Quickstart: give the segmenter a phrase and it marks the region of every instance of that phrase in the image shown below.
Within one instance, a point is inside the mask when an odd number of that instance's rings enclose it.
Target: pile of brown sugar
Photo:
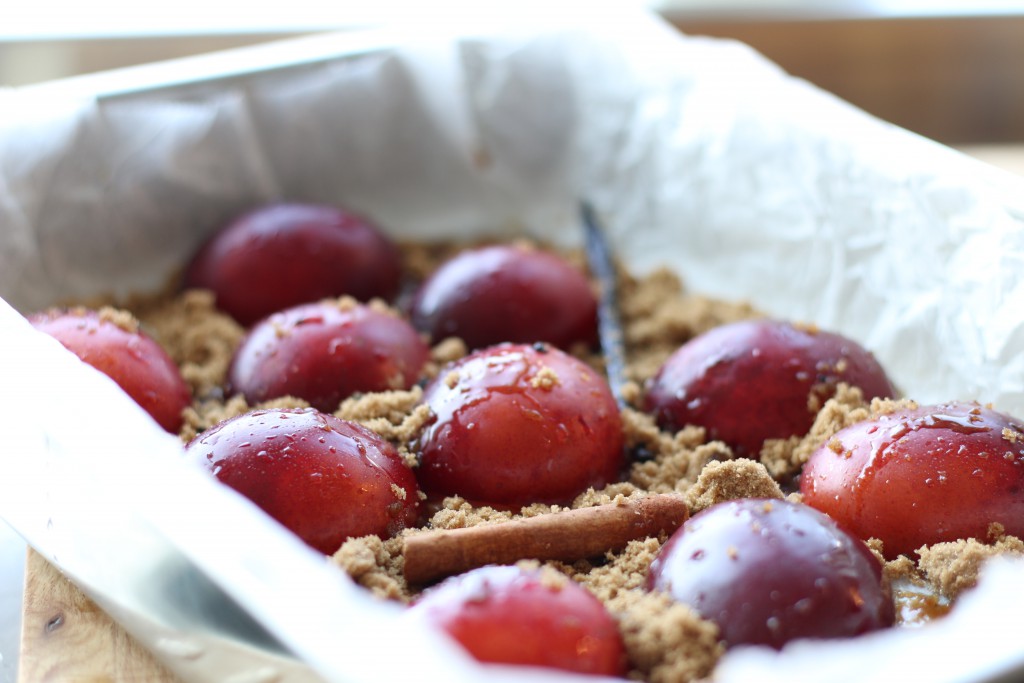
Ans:
[[[629,377],[623,421],[626,443],[635,459],[625,480],[579,495],[570,507],[587,507],[635,497],[674,492],[684,496],[691,515],[722,501],[747,497],[800,499],[791,489],[794,477],[816,448],[845,426],[895,409],[907,402],[878,400],[866,404],[858,390],[841,385],[836,395],[822,406],[808,435],[767,442],[758,460],[735,459],[726,444],[707,441],[702,429],[690,426],[674,434],[659,430],[650,416],[638,410],[643,383],[679,345],[714,326],[758,315],[751,307],[687,294],[675,274],[661,270],[639,278],[622,272],[619,304],[624,327]],[[716,627],[682,604],[644,590],[647,569],[666,538],[651,538],[632,541],[625,549],[572,563],[550,562],[546,564],[584,586],[605,603],[618,622],[625,641],[633,680],[686,682],[706,678],[724,652]],[[146,331],[163,345],[178,364],[195,397],[180,436],[185,442],[218,422],[257,407],[305,407],[305,402],[289,397],[250,407],[241,396],[228,396],[223,388],[231,356],[245,330],[215,308],[209,292],[192,291],[131,306]],[[918,563],[904,557],[884,564],[887,579],[918,601],[924,594],[929,614],[941,614],[944,604],[975,583],[980,565],[993,553],[1024,553],[1024,544],[994,528],[986,542],[972,540],[944,543],[921,550]],[[421,587],[409,586],[402,575],[404,536],[423,532],[413,528],[389,540],[369,536],[347,541],[331,560],[360,584],[384,599],[409,602]],[[411,465],[417,464],[410,445],[429,416],[421,401],[422,389],[359,395],[343,401],[334,415],[363,424],[395,444]],[[471,505],[455,496],[431,513],[425,529],[455,529],[560,511],[558,506],[535,504],[516,513]],[[456,248],[451,245],[404,247],[406,271],[423,277]],[[460,340],[447,340],[434,347],[425,375],[436,377],[445,364],[467,354]],[[897,610],[907,624],[921,620],[922,611],[909,602]],[[575,354],[600,369],[601,357],[586,349],[574,349]]]

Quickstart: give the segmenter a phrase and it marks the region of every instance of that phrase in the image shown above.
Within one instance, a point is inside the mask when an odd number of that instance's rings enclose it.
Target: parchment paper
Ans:
[[[528,234],[570,244],[579,241],[576,202],[587,197],[602,214],[618,253],[638,272],[663,264],[677,268],[693,291],[750,301],[773,315],[813,322],[857,338],[874,351],[906,394],[923,402],[975,398],[1020,416],[1024,408],[1024,182],[876,120],[787,75],[740,44],[679,36],[643,12],[595,9],[585,15],[510,18],[426,34],[396,30],[340,34],[0,93],[0,295],[15,308],[1,306],[0,424],[8,441],[0,451],[0,514],[179,672],[193,680],[320,680],[290,650],[330,681],[381,681],[381,663],[423,680],[481,680],[475,665],[366,596],[247,503],[178,462],[179,444],[159,431],[115,386],[27,327],[18,314],[77,297],[158,290],[229,216],[258,202],[278,198],[337,202],[372,216],[398,238]],[[876,654],[855,656],[892,668],[910,656],[936,663],[920,680],[969,680],[942,661],[972,652],[974,672],[1024,660],[1024,646],[1007,639],[982,652],[962,638],[922,635],[882,634]],[[976,633],[980,619],[1019,634],[1021,609],[1001,609],[1000,595],[1023,593],[1024,569],[1014,566],[997,574],[975,608],[956,615],[943,628]],[[764,680],[791,657],[821,658],[819,645],[730,657],[721,680],[749,680],[751,661]],[[185,589],[211,593],[231,618],[221,619],[173,603]],[[831,680],[878,680],[862,670],[830,671]],[[497,668],[486,673],[495,680],[521,680],[521,674]],[[540,671],[533,680],[566,678]]]

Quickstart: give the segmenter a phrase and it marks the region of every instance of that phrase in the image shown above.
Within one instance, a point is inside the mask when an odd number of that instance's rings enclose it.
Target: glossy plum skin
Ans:
[[[779,648],[794,639],[850,637],[893,625],[896,614],[890,593],[883,585],[880,563],[861,541],[845,533],[831,519],[810,507],[779,500],[743,499],[718,504],[690,518],[668,541],[650,567],[648,588],[664,591],[718,625],[727,645],[758,644]]]
[[[415,523],[419,513],[418,487],[414,475],[391,444],[363,427],[311,409],[253,411],[225,421],[197,436],[186,448],[186,458],[210,470],[222,482],[242,494],[316,550],[325,553],[334,553],[347,538],[374,535],[386,538]]]
[[[531,346],[506,344],[480,350],[445,368],[424,392],[423,402],[430,407],[431,418],[419,438],[420,466],[416,472],[425,491],[436,496],[460,495],[474,502],[502,506],[519,506],[537,502],[566,503],[590,486],[598,487],[617,479],[624,462],[620,413],[605,380],[587,365],[555,348],[541,344]]]
[[[166,431],[176,434],[183,424],[182,411],[191,404],[191,393],[177,366],[164,349],[148,335],[129,325],[123,326],[99,312],[85,309],[73,309],[68,311],[52,310],[35,314],[27,318],[35,328],[53,337],[82,360],[110,377]]]
[[[826,513],[859,537],[883,540],[885,556],[893,558],[901,554],[914,558],[914,551],[924,545],[970,537],[985,539],[991,522],[999,522],[1010,535],[1024,535],[1024,422],[972,403],[953,403],[902,410],[845,428],[817,450],[805,466],[800,479],[803,501]]]
[[[546,342],[567,350],[578,341],[591,345],[596,339],[596,298],[585,276],[556,254],[520,246],[502,245],[466,250],[445,263],[421,285],[412,302],[410,316],[415,327],[429,334],[435,343],[447,337],[460,337],[471,350],[506,342],[517,343]]]
[[[555,584],[542,580],[540,574],[511,566],[488,566],[452,578],[425,592],[410,609],[410,617],[422,618],[446,631],[476,659],[483,662],[550,667],[584,674],[624,676],[626,662],[624,646],[615,622],[600,602],[583,588],[569,580]]]
[[[820,405],[834,394],[837,383],[843,382],[861,389],[866,399],[894,396],[894,388],[875,358],[855,342],[832,333],[773,320],[751,320],[720,326],[685,343],[670,357],[647,385],[645,406],[663,429],[677,430],[689,424],[705,427],[709,439],[724,441],[738,457],[757,457],[765,440],[807,434],[817,413],[808,399],[813,393]]]
[[[429,349],[418,333],[404,320],[386,311],[358,304],[350,299],[300,305],[272,315],[253,326],[235,353],[229,369],[228,384],[232,392],[242,393],[250,404],[288,395],[304,399],[322,412],[336,411],[340,402],[354,393],[406,389],[416,382],[429,355]]]
[[[213,290],[218,306],[245,327],[270,314],[299,304],[347,294],[363,302],[375,297],[390,301],[397,292],[401,275],[400,255],[395,245],[367,220],[340,208],[312,204],[282,203],[260,207],[237,218],[206,243],[194,257],[185,275],[185,287]]]

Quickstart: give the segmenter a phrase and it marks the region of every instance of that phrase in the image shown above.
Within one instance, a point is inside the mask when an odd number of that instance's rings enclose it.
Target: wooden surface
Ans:
[[[19,664],[19,682],[24,683],[180,683],[178,679],[158,662],[100,609],[39,555],[29,549],[26,563],[22,634]]]
[[[751,21],[743,19],[707,21],[669,13],[666,18],[687,34],[732,38],[747,43],[791,74],[803,78],[885,120],[946,144],[1024,143],[1024,15],[885,19]]]

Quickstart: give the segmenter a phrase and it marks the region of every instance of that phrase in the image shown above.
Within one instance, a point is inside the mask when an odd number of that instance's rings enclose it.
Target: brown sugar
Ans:
[[[655,683],[670,683],[699,680],[709,675],[724,652],[724,647],[719,640],[717,626],[700,618],[688,606],[673,601],[667,594],[636,591],[628,591],[611,603],[611,609],[617,614],[629,658],[637,675]]]
[[[705,443],[704,430],[696,427],[687,427],[673,435],[660,431],[651,416],[628,408],[623,411],[623,426],[627,447],[639,461],[633,464],[630,471],[629,482],[642,489],[658,493],[676,491],[683,492],[695,481],[706,464],[714,460],[732,458],[732,452],[721,442]]]
[[[411,593],[402,573],[404,561],[401,552],[401,535],[395,538],[383,540],[376,536],[368,536],[347,540],[332,557],[332,562],[351,576],[357,583],[370,590],[377,596],[381,598],[407,602],[411,599]]]
[[[1024,555],[1024,542],[1017,538],[1003,535],[998,528],[995,539],[989,543],[973,539],[961,539],[953,542],[939,543],[917,550],[920,557],[918,564],[921,573],[945,598],[954,599],[964,591],[975,586],[983,564],[994,556],[1003,555]]]
[[[619,306],[624,329],[626,346],[631,351],[627,371],[628,378],[639,383],[652,376],[669,355],[691,338],[716,326],[755,316],[755,311],[746,303],[728,303],[701,297],[684,295],[683,284],[676,274],[666,269],[659,269],[641,279],[624,272],[620,273]]]
[[[711,461],[703,468],[697,481],[686,493],[686,499],[693,514],[721,502],[744,498],[763,498],[782,499],[783,494],[779,485],[768,473],[763,464],[754,461],[742,459],[730,461]]]
[[[104,321],[109,322],[123,330],[130,333],[135,333],[139,330],[140,324],[134,315],[126,311],[107,306],[105,306],[99,309],[99,318]]]
[[[410,390],[398,390],[357,395],[344,400],[334,414],[341,419],[358,423],[397,445],[399,451],[411,467],[416,465],[415,456],[409,452],[408,446],[429,418],[429,411],[425,405],[418,405],[423,392],[418,386]]]
[[[244,329],[232,319],[215,308],[213,293],[206,291],[192,290],[166,302],[150,307],[139,314],[143,328],[159,342],[180,367],[183,377],[192,386],[193,394],[201,399],[224,400],[222,388],[226,380],[231,357],[244,336]]]

